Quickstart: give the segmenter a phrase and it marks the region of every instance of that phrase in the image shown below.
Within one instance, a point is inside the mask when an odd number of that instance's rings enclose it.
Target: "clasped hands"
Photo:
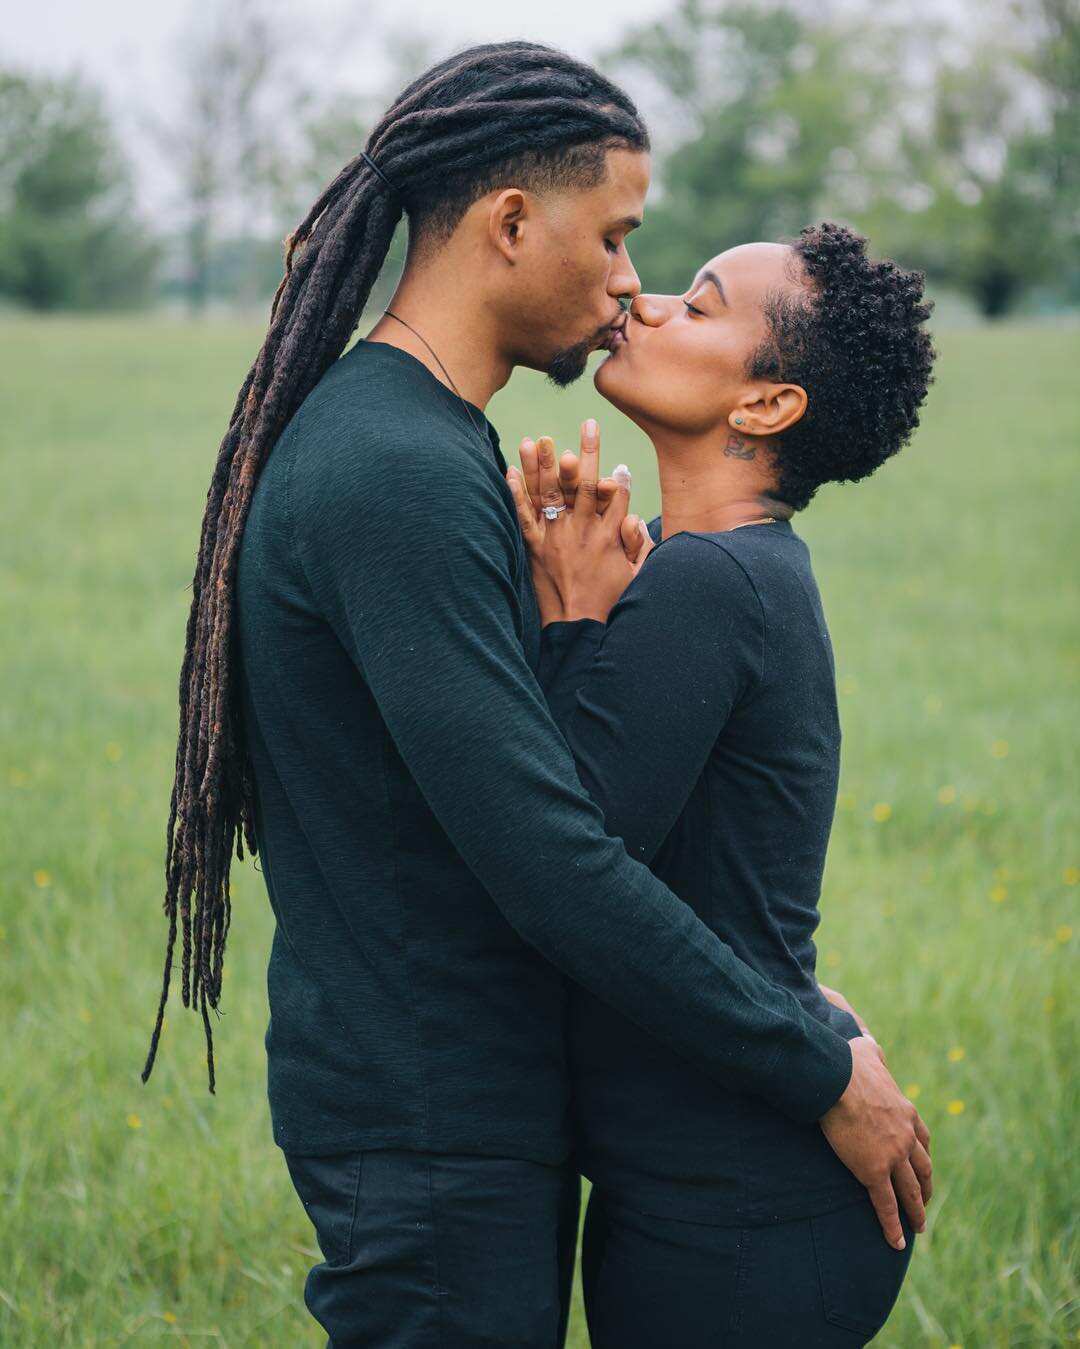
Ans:
[[[604,623],[612,607],[636,575],[654,545],[640,516],[628,514],[630,495],[629,473],[624,469],[605,479],[599,476],[600,437],[598,423],[591,418],[581,425],[580,457],[568,451],[556,462],[555,444],[549,436],[522,439],[519,451],[522,467],[511,466],[506,474],[529,555],[542,624],[590,618]],[[545,507],[566,506],[552,520],[544,516]]]

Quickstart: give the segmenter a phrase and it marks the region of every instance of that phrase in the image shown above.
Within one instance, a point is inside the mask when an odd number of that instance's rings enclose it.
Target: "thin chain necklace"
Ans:
[[[491,450],[491,441],[475,420],[468,402],[462,396],[446,367],[432,347],[422,335],[406,321],[388,309],[383,313],[402,324],[420,340],[440,367],[451,387],[460,400],[472,426],[487,449]]]

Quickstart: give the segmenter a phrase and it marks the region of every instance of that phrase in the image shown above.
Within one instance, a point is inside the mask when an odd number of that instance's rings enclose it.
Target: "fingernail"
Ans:
[[[640,532],[646,539],[650,537],[648,531],[647,525],[644,519],[640,519],[639,522]]]
[[[902,1236],[901,1236],[896,1246],[896,1250],[902,1250],[906,1249],[906,1239]]]
[[[624,464],[618,464],[612,471],[612,476],[616,482],[625,487],[629,490],[631,486],[632,476],[628,467]]]
[[[598,431],[598,424],[596,420],[590,418],[585,423],[584,429],[586,435],[593,437],[597,435]]]

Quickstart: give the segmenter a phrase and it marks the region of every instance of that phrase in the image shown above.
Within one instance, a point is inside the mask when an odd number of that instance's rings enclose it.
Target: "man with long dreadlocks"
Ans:
[[[591,351],[617,339],[621,301],[639,292],[625,238],[640,220],[648,182],[648,135],[629,97],[594,70],[547,47],[517,43],[476,47],[438,64],[407,87],[287,241],[285,269],[264,343],[240,390],[208,490],[180,680],[180,730],[166,851],[168,941],[162,992],[143,1080],[156,1055],[180,917],[183,1001],[203,1016],[211,1092],[215,1074],[209,1010],[218,1008],[230,918],[230,856],[258,852],[276,924],[269,964],[268,1089],[273,1131],[326,1258],[308,1273],[304,1299],[337,1346],[550,1346],[564,1342],[579,1196],[563,1045],[564,975],[576,980],[722,1084],[758,1094],[799,1121],[829,1117],[829,1141],[859,1178],[888,1176],[915,1144],[908,1105],[877,1057],[848,1041],[750,968],[605,829],[538,687],[539,613],[498,438],[482,409],[518,364],[546,372],[559,385],[579,376]],[[344,356],[403,210],[411,227],[407,262],[392,307]],[[614,582],[621,591],[636,565],[619,548]]]

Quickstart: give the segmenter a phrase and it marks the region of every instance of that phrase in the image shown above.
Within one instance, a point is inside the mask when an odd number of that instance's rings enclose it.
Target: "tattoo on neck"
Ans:
[[[738,434],[730,433],[724,451],[724,455],[744,460],[753,460],[756,455],[755,447]]]

